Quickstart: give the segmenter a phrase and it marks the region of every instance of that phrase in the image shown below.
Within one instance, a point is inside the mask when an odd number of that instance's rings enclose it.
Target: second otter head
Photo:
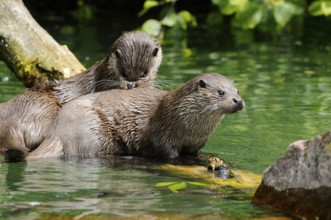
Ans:
[[[111,59],[109,59],[109,66],[114,69],[119,85],[120,89],[131,89],[137,87],[151,86],[154,82],[159,67],[162,61],[162,50],[160,45],[156,39],[146,33],[137,31],[138,32],[130,32],[123,34],[120,38],[116,40],[111,49]]]

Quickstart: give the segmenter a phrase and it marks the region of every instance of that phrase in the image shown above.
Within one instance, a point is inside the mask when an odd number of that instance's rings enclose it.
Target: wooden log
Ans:
[[[44,83],[51,79],[57,79],[74,75],[84,70],[84,67],[66,46],[59,45],[33,18],[21,0],[0,0],[0,59],[4,61],[7,65],[24,84],[29,87],[40,83]]]

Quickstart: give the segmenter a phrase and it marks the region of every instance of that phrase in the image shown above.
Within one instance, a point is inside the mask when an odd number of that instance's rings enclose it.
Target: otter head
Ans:
[[[199,93],[199,99],[201,99],[201,103],[208,103],[203,108],[211,113],[222,114],[231,114],[243,109],[245,106],[244,100],[241,97],[237,88],[236,88],[233,80],[231,80],[224,76],[216,73],[207,73],[209,74],[204,74],[197,77],[194,80],[196,84],[196,87]]]
[[[121,36],[113,45],[111,49],[111,57],[109,67],[114,69],[115,75],[119,83],[119,87],[122,89],[131,89],[137,87],[151,86],[154,82],[157,72],[162,60],[162,50],[157,40],[146,33],[142,32],[130,32]]]

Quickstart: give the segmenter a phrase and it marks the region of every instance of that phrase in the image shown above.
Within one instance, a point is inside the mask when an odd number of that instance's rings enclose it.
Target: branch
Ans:
[[[29,87],[41,82],[43,83],[48,80],[69,77],[86,69],[84,67],[66,46],[59,45],[33,18],[21,0],[0,0],[0,59],[4,61],[7,65],[24,84]]]

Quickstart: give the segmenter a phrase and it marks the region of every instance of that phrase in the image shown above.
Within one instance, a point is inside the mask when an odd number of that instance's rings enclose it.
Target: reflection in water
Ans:
[[[134,216],[147,214],[176,213],[191,215],[213,213],[222,213],[232,207],[227,205],[232,203],[249,204],[248,198],[240,191],[229,191],[225,194],[221,191],[191,185],[179,193],[173,193],[167,189],[155,187],[155,183],[168,181],[173,182],[184,181],[175,177],[164,176],[151,167],[168,162],[187,165],[204,163],[206,159],[187,159],[171,161],[162,161],[133,157],[105,157],[101,158],[89,158],[64,161],[65,160],[49,159],[30,161],[26,163],[18,163],[2,164],[7,170],[1,170],[0,175],[5,175],[5,185],[1,186],[3,191],[1,200],[5,202],[1,205],[0,216],[14,216],[18,218],[34,213],[35,217],[53,213],[72,216],[80,216],[110,214],[116,216]],[[247,207],[242,207],[247,211]]]

